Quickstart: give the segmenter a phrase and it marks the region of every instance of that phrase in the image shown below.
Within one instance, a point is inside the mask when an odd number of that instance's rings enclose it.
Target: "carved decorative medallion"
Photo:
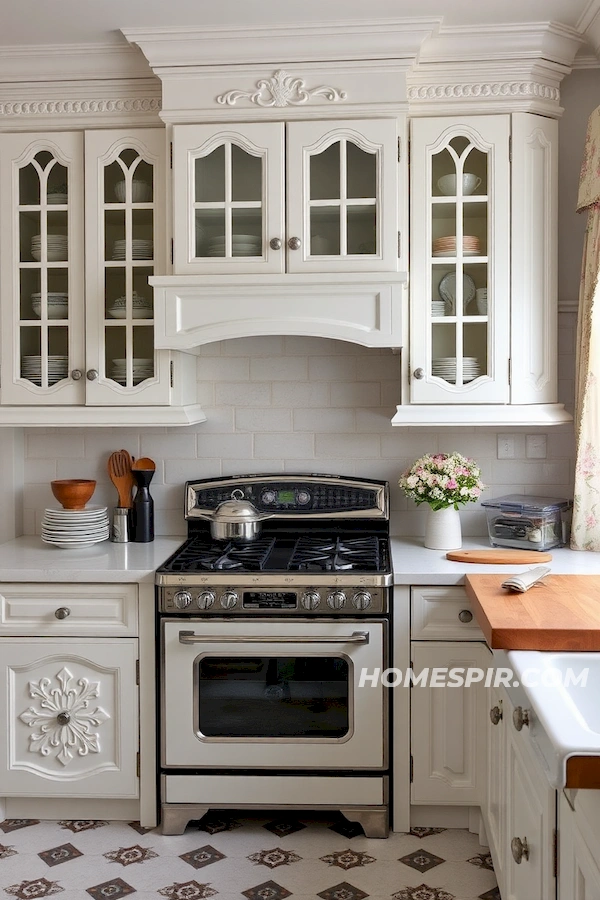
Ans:
[[[262,79],[257,82],[255,91],[249,91],[233,90],[218,96],[215,100],[222,105],[234,106],[238,100],[245,99],[261,107],[275,107],[296,106],[304,104],[317,97],[322,97],[331,102],[339,102],[347,99],[347,93],[331,87],[324,86],[308,89],[303,79],[291,76],[282,70],[277,70],[270,79]]]
[[[85,756],[91,752],[96,753],[100,751],[99,735],[91,730],[110,719],[110,715],[99,706],[90,712],[90,701],[99,696],[100,686],[98,682],[91,682],[81,677],[72,687],[73,675],[65,666],[55,677],[61,687],[51,687],[51,678],[42,678],[37,682],[29,682],[30,697],[39,699],[38,708],[30,707],[18,716],[28,727],[38,729],[29,737],[29,751],[39,753],[44,757],[54,753],[61,764],[66,767],[76,755]]]

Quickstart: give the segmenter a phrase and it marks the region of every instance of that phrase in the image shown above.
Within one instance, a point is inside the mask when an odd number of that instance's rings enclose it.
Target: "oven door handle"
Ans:
[[[183,644],[212,643],[242,643],[246,644],[263,643],[267,644],[280,643],[354,643],[369,644],[369,632],[354,632],[350,635],[303,635],[299,636],[283,635],[273,637],[262,635],[251,636],[245,635],[197,635],[191,631],[179,631],[179,642]]]

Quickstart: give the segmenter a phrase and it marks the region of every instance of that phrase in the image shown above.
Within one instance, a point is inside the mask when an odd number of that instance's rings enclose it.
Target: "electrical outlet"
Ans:
[[[533,434],[526,436],[526,457],[533,459],[545,459],[547,456],[547,436],[544,434]]]
[[[515,458],[515,440],[513,435],[509,434],[499,434],[497,438],[497,459],[511,459]]]

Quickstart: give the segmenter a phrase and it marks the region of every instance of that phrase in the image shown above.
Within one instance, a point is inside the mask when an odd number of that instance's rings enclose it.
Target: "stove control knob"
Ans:
[[[346,602],[346,597],[343,591],[335,591],[328,596],[327,601],[328,606],[333,609],[337,610],[341,609],[345,606]]]
[[[312,591],[307,591],[302,594],[301,599],[301,603],[304,608],[308,610],[313,610],[317,608],[320,604],[321,600],[319,593]]]
[[[223,609],[232,609],[237,605],[238,596],[236,592],[232,591],[226,591],[220,598],[220,603]]]
[[[191,594],[187,591],[177,591],[173,597],[173,605],[178,609],[184,609],[188,607],[192,602],[192,598]]]
[[[368,608],[371,604],[372,600],[371,595],[368,591],[360,590],[355,593],[352,599],[352,603],[357,610],[364,610]]]
[[[214,605],[216,598],[214,591],[209,590],[205,590],[198,594],[196,601],[198,608],[204,610],[208,610]]]

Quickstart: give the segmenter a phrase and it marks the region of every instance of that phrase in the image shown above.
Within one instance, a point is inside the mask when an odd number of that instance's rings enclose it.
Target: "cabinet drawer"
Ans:
[[[137,632],[137,586],[114,584],[61,584],[15,583],[11,584],[0,584],[0,635],[20,635],[35,634],[43,636],[81,636],[92,635],[135,636]]]
[[[421,640],[467,640],[480,641],[485,640],[483,633],[479,627],[473,614],[470,602],[463,587],[431,587],[411,588],[411,638]],[[460,617],[469,618],[465,613],[473,615],[470,621],[462,621]]]

